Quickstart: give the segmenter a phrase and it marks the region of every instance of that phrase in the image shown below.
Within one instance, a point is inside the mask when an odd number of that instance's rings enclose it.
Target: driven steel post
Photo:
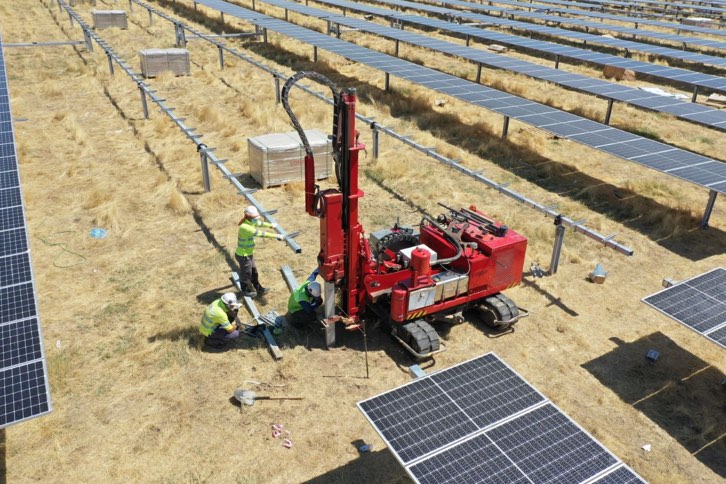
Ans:
[[[548,275],[554,275],[557,271],[559,263],[565,232],[565,227],[562,223],[562,219],[559,215],[558,217],[556,217],[554,222],[556,227],[555,238],[551,260],[550,265],[548,271]]]
[[[145,119],[149,119],[149,113],[147,101],[145,91],[143,86],[139,84],[139,89],[141,97],[142,107]]]
[[[700,226],[703,230],[709,227],[708,222],[712,213],[718,193],[714,190],[710,190],[709,198]]]
[[[378,160],[379,154],[379,132],[377,128],[375,123],[371,123],[372,135],[372,156],[374,161]]]
[[[202,171],[203,181],[205,192],[211,192],[211,185],[209,173],[208,159],[207,150],[207,146],[201,143],[198,148],[200,155],[201,167]]]
[[[605,125],[609,125],[612,112],[613,105],[614,99],[609,97],[608,101],[608,105],[604,122]]]

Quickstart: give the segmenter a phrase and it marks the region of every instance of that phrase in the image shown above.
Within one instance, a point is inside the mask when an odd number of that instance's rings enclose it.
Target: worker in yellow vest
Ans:
[[[229,341],[239,338],[240,333],[237,326],[237,315],[241,306],[234,293],[224,293],[222,297],[212,302],[206,309],[202,317],[199,330],[204,337],[205,346],[210,349],[223,349]]]
[[[252,297],[260,296],[268,290],[261,286],[254,258],[255,242],[255,237],[264,238],[275,238],[280,241],[284,240],[283,234],[276,234],[260,230],[260,228],[277,228],[277,223],[272,223],[264,222],[255,206],[248,206],[244,211],[244,217],[239,221],[238,240],[238,245],[235,253],[236,259],[239,265],[239,274],[240,284],[242,291],[245,296]]]
[[[317,267],[306,280],[306,281],[295,289],[290,296],[288,302],[288,320],[293,327],[301,328],[317,319],[317,309],[321,306],[323,301],[321,295],[322,289],[320,283],[315,281],[319,271]]]

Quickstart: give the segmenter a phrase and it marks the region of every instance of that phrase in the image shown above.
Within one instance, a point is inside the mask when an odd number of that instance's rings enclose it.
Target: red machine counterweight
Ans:
[[[425,216],[416,232],[412,227],[398,226],[375,232],[366,240],[358,216],[358,200],[364,195],[358,186],[358,154],[364,147],[355,128],[356,93],[354,89],[339,91],[330,80],[315,72],[301,72],[287,80],[282,90],[282,103],[305,147],[305,208],[307,213],[320,218],[320,250],[318,257],[321,277],[329,284],[334,284],[339,298],[337,316],[327,318],[328,325],[342,319],[349,324],[358,322],[366,315],[372,315],[388,323],[395,338],[417,357],[427,357],[441,350],[439,338],[431,323],[436,320],[463,321],[463,311],[470,309],[479,310],[487,324],[500,329],[508,328],[524,315],[512,301],[499,292],[520,283],[527,239],[472,208],[457,210],[444,206],[449,211],[435,219]],[[320,191],[316,182],[313,154],[304,132],[289,105],[289,91],[302,78],[309,78],[331,87],[334,100],[333,130],[331,135],[338,188]]]

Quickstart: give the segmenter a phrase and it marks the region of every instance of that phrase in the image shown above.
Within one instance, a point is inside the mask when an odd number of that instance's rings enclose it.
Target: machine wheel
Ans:
[[[418,320],[402,326],[402,339],[415,351],[423,355],[440,350],[440,342],[438,334],[430,324],[423,320]]]
[[[376,245],[375,249],[376,257],[381,256],[385,262],[392,259],[391,255],[386,253],[386,251],[391,251],[394,255],[400,250],[415,246],[419,244],[419,240],[418,237],[412,234],[404,232],[399,232],[390,234],[382,238]]]
[[[513,301],[502,293],[498,293],[484,299],[480,306],[483,319],[486,325],[499,330],[506,330],[519,320],[520,314],[519,309]]]

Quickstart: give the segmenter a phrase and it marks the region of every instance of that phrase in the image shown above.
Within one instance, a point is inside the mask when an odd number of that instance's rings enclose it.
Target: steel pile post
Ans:
[[[562,220],[560,216],[555,219],[555,237],[551,259],[550,264],[548,271],[548,275],[554,275],[557,271],[559,263],[563,242],[565,233],[565,228],[562,224]]]

